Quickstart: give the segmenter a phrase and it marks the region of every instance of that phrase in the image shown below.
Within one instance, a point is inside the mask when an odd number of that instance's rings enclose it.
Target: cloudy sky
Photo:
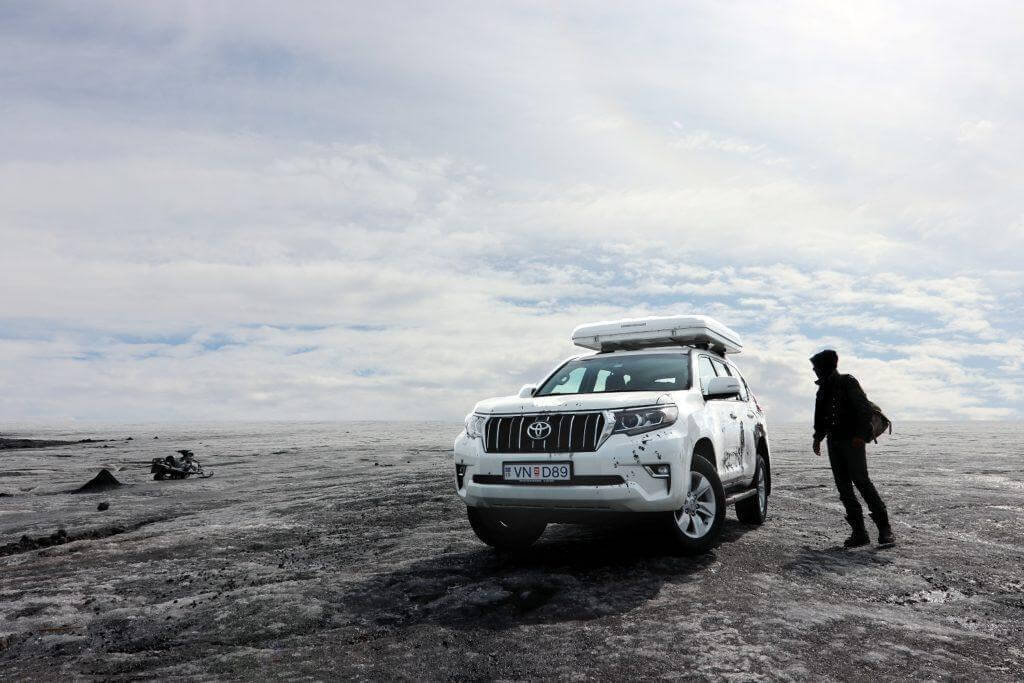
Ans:
[[[461,419],[477,399],[514,392],[574,351],[566,339],[576,323],[613,317],[694,312],[712,314],[742,333],[747,347],[737,359],[774,421],[808,420],[813,386],[807,356],[830,345],[894,420],[1024,418],[1024,48],[1021,3],[641,3],[324,2],[245,2],[5,3],[0,19],[0,422],[77,420],[310,419]]]

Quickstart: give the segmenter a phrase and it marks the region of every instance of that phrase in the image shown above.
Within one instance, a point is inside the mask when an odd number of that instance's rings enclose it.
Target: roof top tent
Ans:
[[[603,352],[619,350],[630,350],[666,346],[684,346],[705,347],[723,354],[734,354],[742,351],[742,341],[737,333],[713,318],[699,315],[681,316],[657,316],[590,323],[576,327],[571,338],[575,345]]]

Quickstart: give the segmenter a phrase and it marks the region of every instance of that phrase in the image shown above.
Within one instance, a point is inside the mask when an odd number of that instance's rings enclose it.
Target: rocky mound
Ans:
[[[112,489],[122,486],[121,482],[118,481],[110,471],[104,468],[100,470],[96,476],[84,485],[74,491],[74,493],[90,493],[106,491]]]

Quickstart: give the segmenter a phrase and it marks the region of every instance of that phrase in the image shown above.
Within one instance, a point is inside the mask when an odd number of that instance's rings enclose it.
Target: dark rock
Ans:
[[[133,440],[133,437],[130,436],[125,439],[126,441],[130,441]]]
[[[158,436],[154,436],[153,439],[159,439],[159,437]]]
[[[74,491],[74,493],[90,493],[104,491],[123,486],[114,476],[110,471],[104,468],[91,480],[79,488]]]
[[[98,504],[97,509],[99,511],[105,511],[109,509],[109,502],[104,501]]]
[[[16,449],[45,448],[59,446],[70,445],[76,443],[71,441],[19,439],[0,438],[0,450]]]

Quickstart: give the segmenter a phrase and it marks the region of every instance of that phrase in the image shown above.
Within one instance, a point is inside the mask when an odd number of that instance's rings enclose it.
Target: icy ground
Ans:
[[[499,558],[474,538],[453,491],[449,448],[458,425],[382,423],[378,424],[125,427],[70,433],[53,430],[20,431],[14,436],[72,440],[90,437],[112,441],[0,452],[0,516],[0,546],[64,529],[73,538],[90,532],[100,537],[0,556],[0,669],[4,679],[112,678],[525,679],[544,677],[611,679],[698,677],[713,680],[931,679],[1020,680],[1024,666],[1024,433],[1019,424],[897,425],[898,433],[871,449],[872,474],[891,511],[899,546],[845,551],[836,546],[847,533],[825,461],[813,458],[805,427],[777,427],[773,432],[774,487],[769,521],[760,529],[740,525],[730,511],[722,544],[698,560],[667,555],[657,533],[643,526],[550,527],[533,551],[516,558]],[[143,463],[181,448],[190,448],[215,477],[204,480],[152,482]],[[102,494],[69,494],[106,464],[126,486]]]

